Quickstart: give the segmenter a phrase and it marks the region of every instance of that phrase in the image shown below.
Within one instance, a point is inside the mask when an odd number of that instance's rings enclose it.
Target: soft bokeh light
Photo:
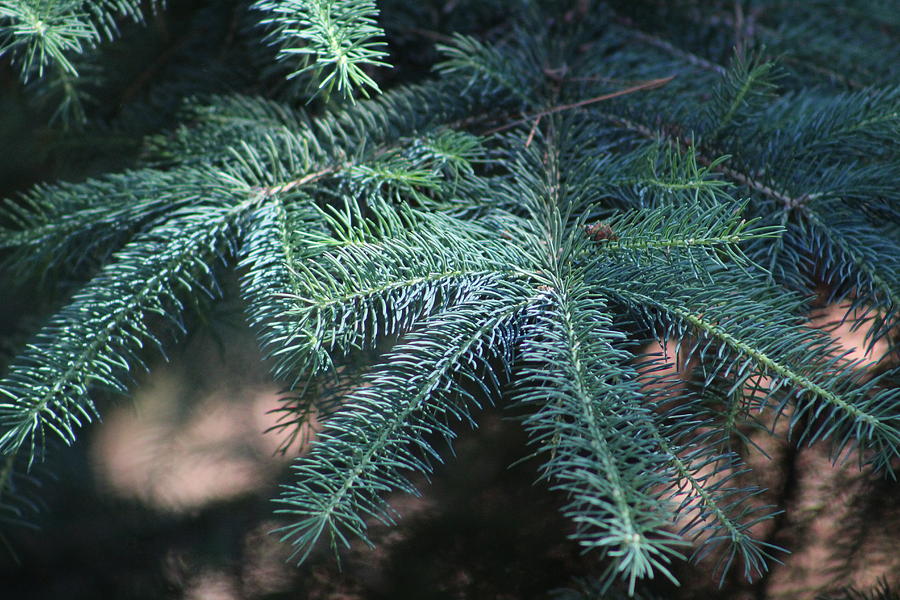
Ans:
[[[137,389],[131,402],[110,407],[92,442],[91,454],[100,485],[119,497],[138,499],[153,508],[176,512],[195,509],[211,502],[224,500],[272,486],[288,461],[301,450],[295,446],[285,453],[279,452],[284,434],[266,431],[278,423],[277,409],[283,405],[278,386],[265,382],[265,368],[249,344],[235,344],[242,350],[224,354],[208,340],[200,340],[190,354],[195,366],[165,365],[155,369],[144,384]]]

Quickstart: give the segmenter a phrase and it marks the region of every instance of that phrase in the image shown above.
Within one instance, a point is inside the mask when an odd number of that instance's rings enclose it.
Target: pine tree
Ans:
[[[443,458],[435,442],[453,442],[458,422],[475,424],[484,405],[499,405],[525,427],[544,482],[563,496],[573,542],[598,556],[600,591],[615,583],[631,596],[642,580],[673,578],[672,561],[716,559],[718,575],[759,576],[784,552],[754,532],[780,510],[756,501],[762,489],[747,483],[748,434],[769,414],[787,420],[792,444],[827,444],[835,461],[851,458],[873,477],[895,477],[900,451],[900,373],[887,356],[877,374],[860,368],[827,332],[806,325],[814,302],[841,303],[873,349],[882,340],[895,355],[900,289],[900,73],[899,14],[891,0],[785,2],[781,0],[417,2],[354,0],[259,0],[251,6],[210,2],[182,20],[169,65],[151,65],[138,92],[116,80],[122,54],[166,16],[157,3],[9,0],[0,4],[0,53],[19,76],[27,103],[47,120],[67,182],[40,183],[6,201],[0,233],[6,290],[39,290],[55,310],[11,359],[0,387],[0,523],[33,522],[34,485],[46,453],[74,443],[83,427],[99,418],[98,398],[127,391],[152,352],[164,353],[221,294],[229,273],[238,273],[240,300],[284,391],[288,425],[299,429],[313,415],[326,423],[310,452],[297,460],[276,504],[289,523],[278,533],[301,562],[319,542],[338,549],[366,535],[371,520],[395,521],[384,496],[396,490],[416,493],[409,473],[429,474]],[[676,357],[644,354],[653,340],[678,348]],[[671,362],[696,365],[672,375]]]

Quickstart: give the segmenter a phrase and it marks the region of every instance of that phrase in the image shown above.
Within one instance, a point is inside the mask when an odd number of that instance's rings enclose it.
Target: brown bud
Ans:
[[[594,242],[615,241],[619,239],[611,227],[606,222],[598,222],[585,226],[585,232]]]

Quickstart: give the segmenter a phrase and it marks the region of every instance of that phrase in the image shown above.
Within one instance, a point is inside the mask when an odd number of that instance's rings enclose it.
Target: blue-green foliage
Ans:
[[[85,81],[97,80],[96,60],[103,46],[122,37],[124,26],[131,24],[143,25],[166,6],[165,0],[5,0],[0,6],[0,57],[6,57],[16,69],[22,83],[36,84],[34,97],[49,96],[54,104],[53,120],[60,119],[67,124],[81,124],[88,118],[86,104],[98,102],[85,85]],[[368,97],[368,89],[379,91],[378,85],[366,69],[387,67],[384,34],[377,22],[378,10],[373,0],[261,0],[253,4],[257,43],[261,45],[266,41],[277,47],[277,60],[290,62],[286,77],[292,78],[309,71],[313,73],[316,87],[329,91],[334,87],[342,96],[352,98],[355,91]],[[224,13],[230,9],[224,4],[218,9]]]
[[[832,3],[742,2],[754,21],[737,28],[723,15],[698,13],[697,3],[644,2],[596,6],[527,2],[500,34],[445,36],[434,79],[392,88],[376,98],[317,111],[246,94],[187,100],[175,129],[148,138],[136,169],[71,183],[42,184],[7,202],[0,239],[6,275],[20,285],[84,284],[14,360],[0,386],[0,515],[18,514],[19,482],[42,458],[49,437],[73,443],[81,426],[97,417],[98,392],[128,392],[133,370],[181,328],[194,295],[216,295],[224,269],[237,268],[241,297],[277,380],[287,388],[286,426],[299,430],[310,416],[324,417],[325,427],[276,500],[285,524],[278,532],[303,561],[323,537],[337,549],[367,535],[369,522],[396,520],[384,498],[395,491],[416,493],[411,473],[430,475],[443,458],[434,441],[453,442],[458,422],[475,424],[485,403],[499,404],[521,418],[546,484],[563,495],[573,541],[602,558],[601,595],[615,583],[632,596],[643,579],[674,578],[676,560],[715,558],[722,579],[734,567],[749,579],[764,573],[783,550],[754,534],[754,526],[779,512],[764,502],[743,459],[756,450],[747,433],[762,426],[760,413],[785,418],[794,444],[827,444],[835,461],[854,451],[861,468],[894,477],[900,455],[900,393],[895,366],[875,376],[859,368],[826,332],[806,326],[813,292],[825,285],[829,301],[846,303],[870,342],[895,344],[900,298],[900,204],[896,184],[900,168],[900,85],[893,67],[862,52],[843,56],[838,79],[799,46],[815,29],[835,53],[847,43],[836,34]],[[257,3],[282,58],[303,57],[295,72],[320,71],[324,89],[379,88],[367,69],[384,58],[373,2],[266,2]],[[56,46],[25,27],[25,1],[3,8],[5,44],[32,78],[51,65],[73,74],[66,59],[100,35],[68,24],[82,5],[36,3],[60,22]],[[671,357],[644,357],[641,348],[649,341],[674,342],[681,360],[694,359],[694,372],[661,377]],[[860,32],[891,24],[892,13],[846,2],[846,16]],[[696,29],[669,29],[671,15],[702,25],[704,48]]]
[[[338,92],[349,95],[355,87],[367,96],[367,87],[379,92],[378,84],[365,72],[364,67],[390,66],[381,59],[386,58],[385,43],[379,39],[385,34],[377,23],[378,10],[373,0],[259,0],[253,7],[266,15],[260,24],[271,27],[271,39],[279,48],[278,59],[297,61],[298,66],[292,70],[291,78],[311,69],[323,73],[318,87],[330,90],[335,87]]]

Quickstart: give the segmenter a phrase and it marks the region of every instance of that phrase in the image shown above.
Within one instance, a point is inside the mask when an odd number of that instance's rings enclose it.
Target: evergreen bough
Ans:
[[[297,433],[312,414],[326,424],[275,502],[288,523],[278,532],[302,561],[323,537],[336,549],[366,535],[370,519],[394,522],[385,495],[398,490],[416,494],[409,473],[429,474],[442,458],[434,442],[452,442],[458,421],[476,424],[480,407],[497,403],[523,422],[546,484],[562,493],[573,540],[605,561],[601,589],[618,580],[631,595],[640,580],[672,576],[672,561],[716,556],[721,574],[736,567],[749,579],[766,571],[782,550],[757,536],[755,527],[779,511],[760,502],[743,461],[761,414],[785,418],[793,444],[827,444],[835,461],[851,456],[875,476],[895,477],[900,446],[900,391],[892,362],[875,373],[858,368],[827,332],[805,325],[815,297],[844,305],[871,347],[884,339],[893,350],[900,303],[900,50],[897,13],[888,1],[585,2],[561,1],[381,3],[361,0],[261,0],[248,9],[233,6],[246,52],[303,85],[283,86],[267,71],[244,80],[243,92],[158,86],[182,105],[174,123],[144,125],[126,168],[69,183],[43,183],[6,201],[0,238],[8,288],[58,290],[62,305],[11,361],[0,386],[0,521],[5,526],[32,519],[34,473],[52,442],[75,443],[82,426],[99,418],[97,399],[107,391],[126,393],[153,347],[162,352],[220,292],[227,271],[239,273],[241,297],[278,381],[285,384],[287,425]],[[86,131],[128,130],[127,118],[110,119],[79,105],[80,65],[104,65],[104,42],[118,37],[125,18],[141,22],[160,4],[76,0],[10,0],[0,4],[0,50],[28,84],[64,85],[50,109]],[[675,358],[642,355],[651,340],[670,342],[691,369],[664,371]],[[421,79],[422,62],[432,61],[434,74]],[[397,64],[397,76],[376,68]]]

